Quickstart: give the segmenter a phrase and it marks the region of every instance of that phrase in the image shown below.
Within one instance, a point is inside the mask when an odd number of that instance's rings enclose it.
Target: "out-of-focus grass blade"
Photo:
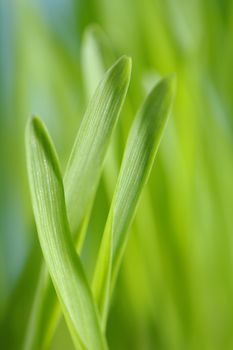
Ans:
[[[98,25],[90,25],[85,31],[81,51],[81,66],[86,96],[91,96],[99,81],[103,75],[106,67],[110,66],[115,59],[115,56],[109,39],[103,30]],[[104,168],[103,174],[105,186],[109,195],[109,199],[111,198],[116,183],[119,170],[116,154],[117,139],[119,143],[119,127],[115,132],[112,140],[109,146]],[[127,104],[125,100],[124,109]]]
[[[21,348],[22,343],[27,326],[27,322],[28,316],[31,311],[32,303],[35,292],[35,288],[37,283],[41,260],[41,254],[39,248],[39,244],[36,244],[33,248],[31,252],[25,267],[24,266],[23,272],[15,287],[8,303],[7,304],[2,319],[0,316],[0,330],[1,348],[6,349],[12,349]],[[20,316],[20,323],[19,320],[19,314]]]
[[[81,51],[81,67],[83,75],[85,88],[86,93],[88,97],[92,95],[95,90],[97,86],[99,81],[106,70],[106,67],[109,67],[114,61],[114,55],[112,51],[110,42],[104,31],[97,25],[90,25],[85,31],[82,44]]]
[[[42,251],[60,302],[75,345],[77,349],[107,349],[105,340],[100,328],[96,309],[89,286],[86,279],[80,260],[73,245],[67,217],[63,184],[56,154],[48,135],[43,125],[39,119],[35,118],[29,122],[26,136],[27,162],[32,201],[37,228]]]
[[[60,314],[60,309],[56,294],[50,277],[47,268],[45,264],[43,264],[40,273],[39,280],[37,283],[36,293],[34,293],[34,297],[32,309],[30,315],[30,319],[27,328],[26,338],[24,339],[23,350],[38,349],[47,349],[49,345],[51,339],[58,319]]]
[[[112,43],[104,31],[98,25],[90,25],[85,32],[81,52],[81,61],[82,63],[81,68],[82,70],[86,94],[87,96],[91,95],[99,80],[108,66],[113,62],[116,56],[112,46]],[[113,139],[109,146],[108,152],[105,163],[103,175],[105,185],[109,199],[110,201],[116,184],[120,166],[121,155],[118,150],[122,150],[122,146],[124,144],[123,129],[127,129],[126,136],[128,132],[128,128],[127,124],[130,124],[132,109],[129,102],[129,95],[124,105],[124,117],[114,134]],[[92,68],[93,72],[92,74],[90,70],[90,64]]]
[[[68,218],[72,234],[76,233],[76,245],[80,251],[82,243],[84,238],[84,234],[77,235],[78,230],[83,219],[90,206],[98,184],[106,152],[123,103],[126,95],[130,79],[131,71],[131,60],[127,57],[123,56],[107,71],[97,88],[89,104],[81,124],[64,177],[64,184]],[[26,336],[25,349],[41,349],[48,344],[52,335],[58,319],[59,311],[56,312],[57,303],[55,294],[53,290],[53,285],[48,277],[40,277],[41,293],[37,292],[35,303],[29,323],[29,328]],[[51,314],[44,320],[40,315],[47,314],[48,308]]]
[[[171,106],[174,94],[174,77],[173,76],[160,80],[151,92],[146,99],[141,109],[138,113],[132,126],[128,139],[116,188],[110,211],[111,226],[108,219],[100,249],[93,281],[93,289],[94,295],[98,304],[104,326],[106,321],[108,304],[108,297],[113,287],[117,274],[127,239],[127,232],[134,215],[143,188],[146,183],[151,170]],[[112,256],[112,266],[105,266],[105,262],[111,264],[105,256]],[[108,252],[109,248],[113,252]]]

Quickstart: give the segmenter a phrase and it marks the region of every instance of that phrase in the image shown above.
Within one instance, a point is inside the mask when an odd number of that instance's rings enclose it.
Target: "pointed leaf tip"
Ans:
[[[117,81],[118,85],[118,89],[119,91],[123,89],[127,91],[128,86],[130,81],[131,73],[132,62],[131,58],[125,55],[124,55],[118,59],[115,63],[109,70],[110,81],[118,80]]]
[[[33,156],[33,154],[36,150],[39,144],[41,147],[39,151],[45,153],[47,159],[52,167],[54,172],[61,182],[62,181],[60,169],[58,164],[59,164],[55,150],[53,144],[52,144],[46,127],[42,121],[38,116],[32,116],[29,120],[27,124],[26,131],[26,146],[28,157]]]
[[[123,69],[125,69],[126,74],[127,73],[131,73],[132,60],[131,57],[130,57],[126,55],[122,55],[118,60],[117,62],[116,60],[116,65],[121,65]]]
[[[166,76],[162,79],[156,84],[155,88],[160,89],[161,89],[162,92],[162,86],[164,86],[164,93],[165,93],[169,96],[173,98],[174,98],[176,87],[176,74],[174,73],[172,73]]]

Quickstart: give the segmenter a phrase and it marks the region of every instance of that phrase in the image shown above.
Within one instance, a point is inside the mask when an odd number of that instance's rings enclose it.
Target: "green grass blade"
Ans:
[[[78,133],[68,164],[65,175],[64,180],[68,217],[72,232],[77,232],[84,214],[88,208],[95,192],[99,181],[106,152],[110,141],[111,135],[115,125],[124,100],[126,95],[129,83],[131,70],[131,59],[123,55],[110,69],[102,80],[89,104],[80,127]]]
[[[174,77],[169,77],[160,81],[149,94],[134,121],[129,135],[113,200],[111,205],[110,214],[112,225],[109,226],[109,219],[107,222],[101,245],[95,272],[93,282],[93,292],[100,310],[103,322],[105,324],[107,315],[108,299],[110,292],[113,287],[127,240],[127,233],[132,220],[144,186],[148,179],[169,113],[174,94]],[[105,256],[112,256],[112,261],[105,260]],[[113,266],[105,266],[104,261]],[[112,252],[108,252],[109,248]]]
[[[34,293],[34,298],[32,308],[30,315],[30,321],[28,325],[26,338],[24,339],[23,350],[38,349],[47,349],[56,326],[57,320],[60,314],[59,301],[58,303],[57,296],[53,284],[49,275],[48,270],[45,264],[43,264],[40,273],[39,280],[37,286],[36,293]],[[46,333],[45,330],[45,325],[46,327]]]
[[[103,328],[104,330],[107,318],[107,309],[110,296],[111,271],[112,267],[112,261],[113,229],[113,219],[112,212],[110,212],[107,221],[105,228],[103,239],[101,243],[101,246],[96,266],[95,271],[92,288],[95,300],[96,300],[101,318]]]
[[[101,332],[96,309],[90,289],[88,284],[79,258],[73,245],[66,212],[65,199],[62,179],[55,150],[43,125],[38,118],[34,118],[30,122],[27,129],[26,141],[28,173],[33,207],[40,243],[45,260],[59,299],[75,345],[77,349],[107,349],[104,337]]]
[[[78,250],[80,250],[86,233],[80,230],[81,234],[77,235],[78,230],[88,210],[91,205],[91,201],[94,196],[99,180],[106,152],[123,103],[126,95],[130,79],[131,69],[131,61],[128,57],[123,56],[107,71],[97,88],[90,102],[81,124],[64,177],[64,184],[68,218],[72,234],[76,233],[76,243]],[[56,296],[53,290],[53,286],[48,275],[47,279],[43,277],[43,284],[41,293],[38,292],[35,299],[35,304],[29,322],[29,328],[26,336],[25,345],[25,349],[41,349],[48,344],[53,333],[59,317],[59,310],[57,313],[57,305]],[[51,311],[45,321],[40,315],[44,315],[48,309]]]
[[[114,234],[113,251],[113,280],[117,269],[119,259],[120,260],[126,240],[125,234],[130,224],[140,197],[141,192],[148,179],[158,148],[161,138],[169,113],[174,96],[174,75],[160,81],[151,92],[146,99],[133,124],[127,143],[123,161],[115,194],[113,206],[114,208],[114,225],[113,230]]]

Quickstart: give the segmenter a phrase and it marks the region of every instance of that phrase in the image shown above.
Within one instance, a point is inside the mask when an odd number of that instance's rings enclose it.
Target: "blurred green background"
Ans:
[[[158,77],[175,71],[177,76],[177,94],[175,103],[151,177],[137,212],[112,303],[107,332],[110,349],[207,350],[233,350],[233,230],[232,226],[233,186],[233,2],[228,0],[16,0],[1,0],[0,5],[0,349],[20,350],[27,326],[40,267],[41,255],[32,214],[25,168],[24,145],[24,129],[27,118],[34,112],[43,118],[53,138],[64,168],[90,93],[102,72],[122,54],[132,55],[133,67],[131,86],[116,134],[121,159],[124,144],[130,124],[145,94]],[[110,186],[102,179],[98,192],[82,258],[90,276],[92,272],[101,232],[105,222],[115,178],[108,173]],[[62,320],[53,339],[52,349],[73,349],[68,331]],[[95,45],[90,43],[96,32],[103,40],[104,53],[95,50]],[[94,23],[95,27],[84,34],[88,26]],[[106,39],[97,26],[105,32]]]

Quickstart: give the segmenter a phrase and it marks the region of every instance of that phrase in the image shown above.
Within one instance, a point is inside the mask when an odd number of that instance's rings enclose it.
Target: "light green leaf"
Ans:
[[[110,292],[113,288],[121,260],[127,240],[129,227],[132,220],[142,192],[150,173],[161,138],[170,110],[174,94],[174,77],[169,77],[160,81],[149,94],[134,121],[130,131],[113,200],[111,205],[110,214],[112,224],[109,228],[108,220],[104,233],[100,249],[93,281],[93,292],[100,310],[103,323],[105,325]],[[104,256],[112,256],[112,262],[105,260]],[[104,261],[112,267],[105,266]],[[112,252],[108,252],[109,248]]]
[[[94,298],[97,302],[98,307],[101,318],[103,328],[104,330],[107,318],[107,309],[110,296],[111,271],[112,267],[112,262],[113,228],[113,218],[111,210],[110,212],[107,221],[99,254],[94,276],[93,284],[92,288],[94,296]]]
[[[67,213],[72,234],[75,234],[76,245],[79,251],[80,251],[85,234],[85,230],[79,230],[82,222],[88,221],[84,217],[88,215],[99,180],[106,152],[123,103],[126,95],[130,79],[131,69],[131,61],[128,57],[123,56],[107,71],[97,88],[88,106],[80,127],[64,177],[64,183],[67,211]],[[36,349],[40,350],[46,347],[50,340],[53,333],[59,317],[59,310],[57,311],[58,302],[55,294],[53,290],[53,286],[47,273],[47,277],[41,276],[31,316],[29,322],[29,326],[24,345],[24,350]],[[51,310],[48,316],[47,310]],[[47,315],[46,319],[42,315]]]
[[[29,123],[27,130],[26,140],[27,160],[28,171],[31,194],[33,207],[40,243],[45,260],[59,299],[75,345],[77,349],[106,349],[107,347],[104,337],[100,329],[96,308],[79,258],[75,250],[73,245],[66,212],[65,199],[62,179],[55,150],[43,125],[38,118],[33,118]]]
[[[78,133],[68,164],[65,175],[64,180],[68,217],[72,232],[77,232],[82,219],[92,199],[99,181],[103,165],[104,158],[110,141],[111,136],[124,100],[126,95],[129,83],[131,70],[131,60],[127,57],[123,55],[110,69],[102,80],[89,104],[80,127]]]

